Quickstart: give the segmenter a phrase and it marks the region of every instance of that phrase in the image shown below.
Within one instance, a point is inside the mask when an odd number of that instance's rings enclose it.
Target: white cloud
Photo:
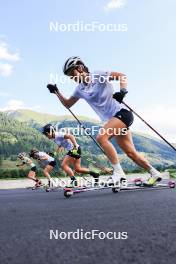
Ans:
[[[105,6],[104,8],[107,12],[108,11],[115,9],[122,8],[126,5],[126,0],[110,0]]]
[[[0,108],[0,111],[16,110],[21,109],[25,109],[36,110],[42,108],[38,105],[32,107],[26,106],[24,102],[20,100],[16,100],[12,99],[13,100],[9,100],[6,105],[2,108]]]
[[[3,97],[7,97],[11,96],[11,94],[7,92],[3,91],[0,91],[0,96]]]
[[[7,102],[6,106],[0,109],[1,111],[14,110],[21,109],[25,108],[25,105],[23,101],[17,100],[11,100]]]
[[[11,64],[7,63],[0,63],[0,74],[3,76],[10,76],[12,74],[13,66]]]
[[[12,61],[14,62],[19,61],[19,54],[18,52],[14,53],[10,52],[8,46],[6,42],[1,42],[0,45],[0,59],[3,60]]]
[[[14,52],[14,53],[9,50],[8,44],[4,41],[0,41],[0,71],[0,75],[4,76],[6,77],[11,75],[13,71],[13,65],[10,63],[15,62],[16,62],[20,60],[19,52]]]
[[[175,124],[176,108],[174,107],[166,107],[168,108],[162,107],[158,107],[154,106],[149,109],[145,109],[138,111],[137,112],[154,128],[161,134],[165,137],[172,142],[176,142],[176,128]],[[155,136],[156,134],[151,130],[141,121],[136,116],[134,124],[131,129],[138,131],[149,134]]]

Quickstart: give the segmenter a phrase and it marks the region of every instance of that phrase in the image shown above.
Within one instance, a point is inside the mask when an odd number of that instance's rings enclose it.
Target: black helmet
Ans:
[[[42,133],[45,135],[47,135],[47,133],[52,133],[50,132],[54,130],[54,126],[52,124],[48,124],[46,125],[42,128]]]
[[[63,69],[64,74],[67,75],[69,71],[70,70],[76,68],[77,66],[81,64],[84,65],[84,64],[81,59],[81,58],[77,56],[73,56],[69,58],[68,58],[64,64]]]
[[[37,153],[40,152],[36,149],[35,148],[31,149],[31,150],[29,154],[30,157],[35,158],[37,157]]]

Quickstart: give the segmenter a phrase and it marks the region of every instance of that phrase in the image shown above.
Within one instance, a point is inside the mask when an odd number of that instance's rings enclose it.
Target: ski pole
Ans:
[[[96,162],[90,159],[91,158],[85,158],[83,155],[83,159],[91,163],[97,168],[101,170],[101,172],[109,173],[113,170],[111,169],[109,169],[103,166],[102,166]]]
[[[52,93],[56,94],[59,99],[60,101],[60,99],[57,86],[56,85],[48,84],[47,87],[49,89],[50,93]],[[67,108],[67,109],[76,120],[80,126],[84,129],[85,132],[86,130],[86,128],[82,123],[73,112],[70,108]],[[87,133],[85,134],[88,135],[94,142],[99,148],[102,152],[102,153],[106,155],[103,149],[97,141],[91,134]]]
[[[143,122],[153,131],[166,143],[175,151],[176,151],[176,148],[167,140],[155,129],[146,121],[134,110],[128,105],[123,101],[121,102],[132,112]]]

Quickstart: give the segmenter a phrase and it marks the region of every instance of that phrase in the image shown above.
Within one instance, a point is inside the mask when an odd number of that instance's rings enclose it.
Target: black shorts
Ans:
[[[48,165],[52,166],[53,167],[57,166],[56,165],[56,161],[54,160],[55,161],[51,161]]]
[[[81,149],[79,146],[77,152],[79,153],[77,154],[73,154],[70,150],[67,154],[67,155],[76,159],[82,158],[81,157]]]
[[[36,172],[37,169],[35,165],[34,167],[31,168],[30,171]]]
[[[132,112],[126,109],[123,109],[123,108],[113,116],[121,120],[127,127],[128,128],[131,126],[134,120],[134,117]]]

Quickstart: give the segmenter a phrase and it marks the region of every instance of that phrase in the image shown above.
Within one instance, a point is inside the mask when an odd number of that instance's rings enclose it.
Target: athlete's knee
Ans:
[[[81,167],[77,166],[75,168],[75,172],[80,173],[81,171]]]
[[[64,162],[62,162],[61,165],[62,169],[65,169],[68,165]]]
[[[105,144],[108,140],[107,136],[98,134],[96,138],[96,139],[98,142],[98,143],[102,145],[103,144]]]
[[[46,167],[43,171],[45,174],[48,173],[47,169]]]
[[[45,176],[49,174],[49,171],[47,167],[46,168],[45,167],[43,171]]]

